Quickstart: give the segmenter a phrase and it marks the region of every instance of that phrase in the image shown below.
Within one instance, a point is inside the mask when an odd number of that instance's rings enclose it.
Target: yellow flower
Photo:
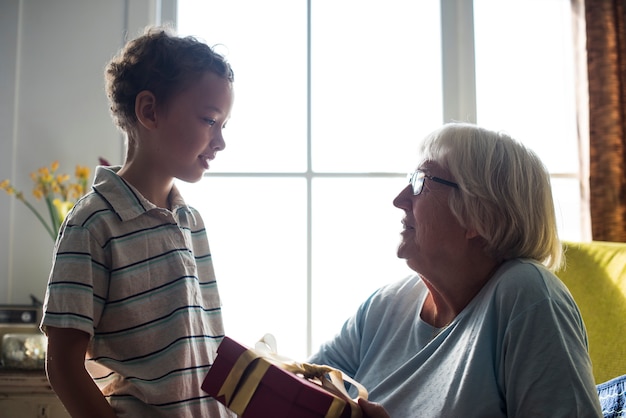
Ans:
[[[44,183],[49,183],[51,182],[53,178],[51,173],[50,172],[47,167],[44,167],[39,170],[39,174],[40,180]]]
[[[44,200],[48,213],[49,223],[35,207],[28,202],[21,191],[15,189],[8,179],[0,182],[0,189],[22,201],[44,226],[49,234],[54,240],[63,221],[77,200],[85,193],[90,172],[88,167],[77,165],[75,172],[76,182],[70,182],[70,175],[57,172],[59,165],[58,161],[54,161],[49,167],[42,167],[29,175],[34,183],[32,193],[37,200]]]
[[[0,189],[3,190],[9,194],[13,194],[14,192],[8,179],[6,179],[1,182],[0,183]]]
[[[90,174],[90,170],[88,167],[84,166],[76,165],[75,177],[79,179],[88,179]]]
[[[85,191],[84,190],[83,186],[81,184],[75,183],[77,184],[73,184],[69,185],[69,191],[68,196],[71,198],[76,199],[83,195]]]
[[[61,200],[57,198],[53,200],[53,204],[56,209],[58,217],[59,223],[59,224],[62,223],[65,218],[74,205],[74,203],[70,201],[61,201]]]

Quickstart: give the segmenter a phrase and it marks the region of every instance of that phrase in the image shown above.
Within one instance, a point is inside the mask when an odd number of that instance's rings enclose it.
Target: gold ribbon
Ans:
[[[255,345],[255,349],[248,349],[239,356],[221,387],[217,396],[224,396],[226,406],[239,415],[243,414],[267,370],[273,365],[302,377],[321,386],[334,396],[325,416],[327,418],[338,417],[347,402],[351,409],[351,418],[361,418],[362,414],[356,400],[351,399],[346,391],[344,381],[349,383],[357,389],[358,397],[367,399],[368,393],[362,385],[340,371],[329,366],[323,366],[306,363],[299,363],[276,353],[276,340],[271,334],[267,334]],[[245,372],[249,372],[243,382],[241,380]]]
[[[260,357],[258,354],[251,350],[246,350],[239,356],[225,380],[220,389],[217,396],[224,396],[226,406],[231,406],[231,399],[235,392],[236,387],[247,368],[252,362]]]

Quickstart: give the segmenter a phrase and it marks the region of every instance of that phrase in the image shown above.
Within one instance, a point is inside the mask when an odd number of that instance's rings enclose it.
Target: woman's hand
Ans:
[[[362,398],[358,398],[358,403],[362,410],[365,418],[390,418],[389,414],[386,411],[383,406],[377,403],[371,402]]]

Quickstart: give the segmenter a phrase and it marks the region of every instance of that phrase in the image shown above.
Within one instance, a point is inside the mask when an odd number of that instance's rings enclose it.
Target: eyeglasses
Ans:
[[[407,177],[412,187],[413,195],[416,196],[422,192],[424,184],[426,178],[435,182],[449,186],[455,188],[459,188],[458,184],[449,181],[441,178],[429,175],[418,169],[414,172],[407,175]]]

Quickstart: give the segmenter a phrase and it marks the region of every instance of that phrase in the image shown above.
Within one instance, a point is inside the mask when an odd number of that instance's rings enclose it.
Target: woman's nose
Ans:
[[[405,188],[401,190],[399,194],[394,198],[393,203],[394,206],[401,209],[407,209],[410,205],[412,194],[412,187],[409,183]]]

